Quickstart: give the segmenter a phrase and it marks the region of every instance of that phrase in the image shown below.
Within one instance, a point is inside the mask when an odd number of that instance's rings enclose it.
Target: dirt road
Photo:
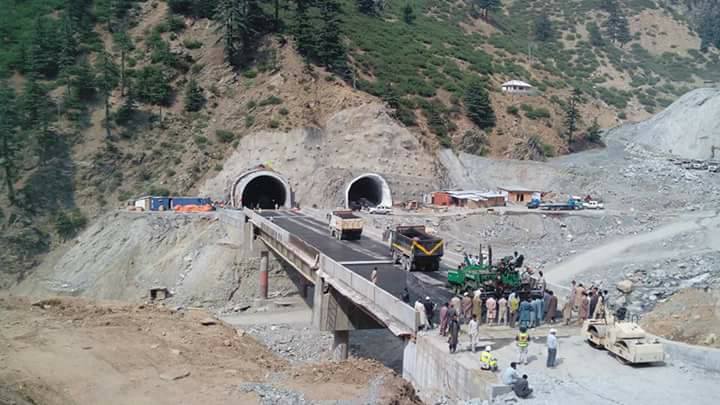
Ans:
[[[160,306],[99,303],[76,299],[50,299],[33,306],[28,299],[1,296],[0,304],[0,403],[33,404],[202,404],[303,403],[321,400],[341,400],[377,403],[417,404],[412,388],[391,371],[374,361],[354,359],[340,363],[323,363],[295,366],[276,356],[248,335],[210,318],[204,311],[192,310],[176,311]]]
[[[687,215],[682,219],[660,227],[651,232],[632,236],[612,241],[574,256],[558,265],[545,270],[546,279],[550,283],[560,286],[568,285],[571,280],[585,271],[595,268],[629,260],[640,261],[657,259],[658,250],[662,250],[664,254],[671,254],[672,248],[666,249],[657,249],[658,244],[681,234],[697,231],[702,231],[706,233],[705,244],[702,248],[709,250],[717,250],[720,240],[717,234],[717,229],[720,224],[720,219],[717,213],[703,213],[695,215]],[[627,255],[628,251],[635,247],[655,244],[655,248],[645,250],[642,255]]]

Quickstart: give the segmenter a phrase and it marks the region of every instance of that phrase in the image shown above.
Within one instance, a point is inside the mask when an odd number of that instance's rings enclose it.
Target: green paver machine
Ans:
[[[487,263],[483,259],[481,253],[479,261],[474,262],[466,256],[464,263],[457,269],[448,271],[448,284],[459,294],[482,289],[484,294],[493,293],[505,295],[517,290],[522,296],[526,294],[532,295],[530,283],[523,283],[521,278],[520,271],[524,259],[522,255],[517,258],[511,256],[504,257],[497,263],[492,265],[492,248],[488,247]]]

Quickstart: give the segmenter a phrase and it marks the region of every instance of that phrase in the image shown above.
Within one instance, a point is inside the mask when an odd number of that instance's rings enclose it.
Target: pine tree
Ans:
[[[257,0],[220,0],[218,4],[218,10],[216,18],[221,25],[225,47],[226,57],[229,63],[235,67],[240,67],[253,60],[261,37],[266,32],[268,19]]]
[[[578,126],[581,120],[579,113],[578,107],[581,101],[581,91],[577,88],[575,88],[565,107],[565,117],[564,122],[568,146],[572,145],[573,137],[578,128]]]
[[[377,15],[378,11],[375,0],[356,0],[357,7],[360,12],[367,15]]]
[[[534,21],[534,36],[536,40],[543,42],[548,41],[553,39],[554,33],[551,20],[545,15],[539,15]]]
[[[171,100],[171,94],[172,90],[162,67],[157,65],[150,65],[139,70],[136,75],[135,92],[137,99],[143,102],[155,105],[168,105]]]
[[[592,125],[588,128],[586,137],[589,142],[595,143],[599,143],[601,138],[601,130],[596,117],[593,121]]]
[[[202,90],[195,79],[191,78],[186,88],[185,95],[185,111],[193,112],[201,110],[205,104],[206,100]]]
[[[495,11],[499,10],[502,6],[501,0],[473,0],[475,6],[480,9],[480,16],[485,19],[488,19],[489,14],[491,11]]]
[[[487,91],[485,82],[476,80],[468,87],[465,93],[464,101],[467,113],[466,114],[476,125],[482,129],[491,128],[495,126],[496,119],[489,96]]]
[[[602,47],[605,45],[605,41],[602,36],[602,34],[598,26],[594,23],[590,23],[587,28],[589,33],[589,41],[592,46],[597,47]]]
[[[4,82],[0,82],[0,167],[2,168],[9,200],[11,204],[15,204],[15,182],[17,178],[17,170],[16,166],[17,154],[20,148],[20,139],[18,135],[18,130],[19,118],[17,114],[15,91]]]
[[[24,129],[32,130],[33,129],[47,129],[50,120],[51,108],[47,94],[47,89],[40,83],[36,74],[30,74],[27,78],[22,95],[19,102],[21,118],[21,123]]]
[[[57,73],[58,67],[58,47],[56,42],[57,36],[50,22],[45,17],[38,17],[35,21],[29,44],[25,71],[38,74],[48,77],[52,77]]]
[[[323,0],[320,5],[320,15],[322,22],[322,28],[318,37],[318,57],[320,64],[335,72],[342,72],[346,64],[346,50],[341,40],[340,11],[341,13],[340,5],[337,0]]]
[[[132,42],[132,38],[125,32],[119,32],[114,35],[113,40],[115,49],[120,53],[120,78],[121,96],[125,96],[125,91],[127,83],[126,65],[126,61],[127,53],[134,49],[134,46]]]
[[[317,56],[317,43],[313,25],[310,16],[310,8],[313,3],[313,0],[296,0],[296,7],[294,27],[294,36],[298,52],[305,57],[309,59],[315,59]]]
[[[134,92],[128,84],[128,90],[124,102],[118,109],[114,116],[115,122],[119,125],[126,125],[130,123],[137,109]]]
[[[620,44],[621,47],[632,39],[631,38],[627,19],[619,8],[610,12],[606,25],[606,32],[611,41]]]
[[[99,93],[102,96],[105,108],[105,116],[104,125],[106,130],[106,134],[109,139],[112,135],[111,128],[112,127],[110,118],[111,112],[111,108],[110,97],[113,90],[117,87],[119,75],[117,67],[114,63],[110,54],[104,51],[99,54],[96,64],[97,78],[97,85]]]
[[[74,66],[77,53],[78,44],[75,36],[75,32],[71,18],[68,13],[64,13],[61,23],[58,35],[59,47],[58,64],[60,72],[64,74],[73,64]]]
[[[385,84],[382,93],[381,97],[389,107],[395,110],[399,109],[400,105],[400,97],[398,93],[392,84]]]
[[[403,11],[403,19],[406,24],[413,24],[416,17],[414,13],[414,11],[411,4],[409,3],[408,3],[404,6]]]

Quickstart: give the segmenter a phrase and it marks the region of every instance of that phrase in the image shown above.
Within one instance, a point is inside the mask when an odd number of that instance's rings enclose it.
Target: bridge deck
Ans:
[[[345,266],[357,274],[369,280],[374,267],[378,269],[378,286],[394,296],[400,299],[404,288],[408,288],[412,302],[419,298],[429,296],[438,305],[451,299],[452,293],[444,287],[448,269],[444,268],[437,272],[426,273],[416,272],[409,273],[397,266],[388,263],[391,259],[389,250],[387,246],[364,236],[358,241],[339,241],[330,235],[327,224],[301,213],[281,210],[283,211],[265,211],[260,214],[266,218],[271,218],[274,223],[294,235],[300,238],[334,260],[342,263],[346,261]],[[353,262],[360,262],[363,264],[349,264]]]

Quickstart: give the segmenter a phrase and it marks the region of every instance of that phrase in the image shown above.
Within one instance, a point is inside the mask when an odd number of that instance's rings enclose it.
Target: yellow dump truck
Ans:
[[[338,240],[357,240],[361,238],[362,231],[364,223],[363,219],[357,216],[350,210],[337,210],[328,214],[329,228],[330,234]]]

